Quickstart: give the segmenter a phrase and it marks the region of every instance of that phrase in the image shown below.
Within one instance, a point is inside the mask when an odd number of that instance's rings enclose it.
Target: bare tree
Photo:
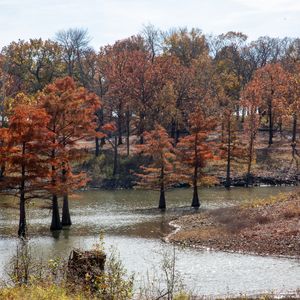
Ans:
[[[161,52],[163,39],[161,31],[153,25],[151,24],[147,24],[149,25],[144,25],[141,34],[145,41],[147,48],[147,49],[151,54],[151,59],[153,63],[155,57]]]
[[[56,41],[63,47],[64,53],[63,58],[66,64],[66,71],[68,75],[80,81],[82,85],[86,87],[87,83],[83,65],[84,57],[86,53],[91,51],[89,44],[91,40],[86,29],[75,28],[71,28],[67,30],[62,30],[56,33]]]

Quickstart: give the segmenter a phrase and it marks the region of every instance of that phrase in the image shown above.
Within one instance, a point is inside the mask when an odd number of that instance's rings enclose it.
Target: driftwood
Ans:
[[[87,284],[87,278],[89,279],[88,281],[92,282],[97,277],[102,275],[104,271],[106,256],[103,252],[95,250],[89,251],[83,251],[76,249],[71,251],[68,262],[67,271],[67,281],[77,284]]]

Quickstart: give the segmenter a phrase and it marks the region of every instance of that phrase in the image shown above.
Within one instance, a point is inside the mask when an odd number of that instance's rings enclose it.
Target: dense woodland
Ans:
[[[52,231],[71,225],[68,196],[73,191],[85,186],[88,178],[83,168],[78,168],[78,162],[82,162],[87,155],[101,156],[106,152],[111,154],[112,178],[120,178],[120,157],[140,157],[140,168],[127,168],[126,172],[132,173],[138,186],[160,190],[159,208],[166,208],[165,191],[176,184],[188,184],[193,187],[192,207],[200,207],[197,187],[201,184],[216,184],[216,174],[210,174],[206,167],[209,162],[224,162],[226,175],[225,186],[230,187],[233,162],[244,166],[245,186],[252,185],[252,169],[256,156],[257,134],[263,130],[267,136],[267,146],[272,147],[276,133],[290,143],[290,157],[297,174],[299,157],[297,149],[299,127],[300,89],[300,39],[262,37],[254,41],[248,41],[247,36],[239,32],[230,32],[216,36],[205,35],[198,29],[179,28],[164,33],[150,24],[139,34],[103,47],[96,51],[89,46],[90,39],[86,30],[74,29],[58,32],[53,40],[32,39],[28,41],[19,40],[2,48],[0,56],[0,112],[1,116],[0,143],[0,193],[18,196],[20,200],[20,213],[19,236],[26,236],[26,202],[35,199],[52,199]],[[59,198],[63,199],[62,216],[61,221],[58,202]],[[93,141],[93,148],[87,147]]]

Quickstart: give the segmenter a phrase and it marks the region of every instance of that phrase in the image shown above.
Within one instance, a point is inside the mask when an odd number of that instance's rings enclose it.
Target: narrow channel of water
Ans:
[[[178,189],[167,193],[168,209],[164,214],[155,209],[158,197],[157,193],[146,191],[91,191],[83,192],[73,199],[71,206],[73,225],[70,230],[63,230],[59,236],[36,236],[30,240],[38,256],[46,257],[61,256],[67,257],[72,248],[77,247],[88,249],[97,242],[97,237],[101,229],[105,231],[105,242],[108,249],[111,244],[118,249],[122,260],[128,271],[136,274],[137,284],[144,277],[147,271],[154,272],[158,267],[162,258],[159,253],[164,249],[172,250],[173,246],[162,242],[160,238],[171,230],[168,224],[170,218],[180,215],[194,212],[189,207],[191,195],[190,189]],[[237,254],[204,250],[184,249],[176,247],[177,265],[187,289],[197,294],[214,296],[228,294],[253,294],[273,291],[277,293],[283,293],[300,288],[300,260]],[[263,198],[283,192],[292,191],[292,187],[265,187],[248,189],[234,188],[229,191],[219,188],[201,189],[200,194],[202,201],[202,209],[209,209],[237,204],[252,199]],[[1,238],[0,243],[0,274],[5,275],[5,267],[17,244],[17,239],[11,238]],[[41,210],[31,207],[29,214],[30,226],[48,227],[50,223],[50,211],[46,209]],[[0,228],[15,225],[17,221],[17,211],[5,208],[0,211]]]

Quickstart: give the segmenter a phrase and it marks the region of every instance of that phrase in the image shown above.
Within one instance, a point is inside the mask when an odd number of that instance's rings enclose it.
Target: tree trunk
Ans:
[[[253,148],[254,138],[252,134],[251,134],[249,146],[249,150],[248,163],[247,169],[246,182],[246,187],[249,187],[251,175],[251,169],[253,157]],[[252,182],[251,183],[252,185]]]
[[[139,134],[138,132],[140,139],[140,144],[144,144],[144,122],[145,114],[143,113],[140,114],[139,129]]]
[[[242,114],[241,123],[244,123],[245,120],[246,110],[243,106],[242,110]]]
[[[118,121],[119,119],[118,124],[118,145],[122,145],[123,144],[122,133],[122,129],[121,120],[119,117]]]
[[[273,123],[272,106],[272,101],[270,101],[268,106],[268,110],[269,124],[269,141],[268,143],[270,147],[273,143]]]
[[[26,219],[25,202],[25,198],[24,193],[21,193],[20,198],[19,208],[20,210],[19,223],[18,236],[21,238],[25,238],[26,236]]]
[[[280,138],[282,141],[283,135],[282,122],[281,117],[278,125],[280,134]]]
[[[98,132],[99,132],[101,128],[104,124],[104,117],[103,108],[101,108],[97,110],[96,114],[97,118],[97,122],[98,124],[96,130]],[[100,139],[97,137],[95,137],[95,155],[97,158],[100,154],[100,149],[105,143],[105,139],[104,137]],[[101,143],[100,141],[101,139]],[[102,93],[101,94],[102,96]]]
[[[4,178],[5,170],[5,165],[4,164],[0,166],[0,180]]]
[[[221,143],[225,142],[224,141],[224,133],[225,127],[224,129],[225,125],[224,127],[224,122],[222,119],[221,126]]]
[[[271,97],[268,102],[268,109],[269,125],[269,148],[273,143],[273,101],[274,91],[272,87],[271,92]]]
[[[144,137],[142,133],[140,136],[140,143],[141,145],[144,144]]]
[[[240,118],[240,108],[238,104],[236,107],[236,120],[238,121]]]
[[[102,107],[99,111],[99,122],[100,126],[103,126],[104,124],[104,112]],[[100,146],[102,147],[105,143],[105,137],[102,137],[101,140]],[[102,93],[101,94],[102,96]]]
[[[228,123],[228,133],[227,150],[227,162],[226,179],[225,186],[228,190],[230,188],[231,184],[231,180],[230,176],[231,170],[231,121],[229,118]]]
[[[175,143],[176,145],[179,141],[180,135],[180,131],[177,127],[176,132]]]
[[[162,210],[166,209],[166,204],[165,195],[165,191],[161,189],[160,192],[159,207],[159,209],[163,209]]]
[[[293,115],[293,123],[292,140],[292,144],[291,142],[292,150],[292,154],[293,158],[295,158],[296,152],[296,145],[297,129],[297,116],[295,112]]]
[[[195,208],[196,208],[200,207],[200,203],[199,201],[197,185],[198,173],[198,167],[199,161],[197,148],[198,140],[198,136],[196,133],[195,138],[194,148],[195,162],[194,170],[193,183],[193,197],[191,206]]]
[[[130,153],[130,114],[128,109],[126,112],[126,131],[127,135],[126,138],[127,156],[128,157]]]
[[[171,131],[170,135],[172,139],[176,139],[175,138],[176,125],[175,120],[172,120],[171,123]]]
[[[199,202],[198,192],[197,185],[194,185],[193,188],[193,195],[192,204],[191,206],[195,208],[201,207],[200,206],[200,200]]]
[[[63,196],[63,201],[62,218],[62,226],[71,226],[72,224],[69,209],[68,196],[67,194]]]
[[[21,170],[21,174],[22,178],[20,186],[20,198],[19,211],[20,209],[19,223],[18,236],[21,238],[25,238],[26,236],[26,220],[25,201],[25,178],[26,172],[25,165],[26,164],[22,163]],[[22,144],[22,157],[24,157],[26,153],[26,144],[24,141]]]
[[[68,195],[67,193],[63,195],[63,201],[62,218],[62,226],[71,226],[72,224],[70,216],[69,207],[68,199]],[[62,179],[65,184],[67,179],[66,176],[66,170],[64,165],[62,172]]]
[[[114,148],[114,156],[113,171],[113,176],[115,176],[118,172],[118,140],[117,135],[115,135]]]
[[[100,149],[99,138],[97,137],[95,137],[95,155],[97,158],[100,154]]]
[[[162,166],[161,171],[160,180],[161,178],[160,194],[159,205],[159,209],[166,209],[165,191],[164,180],[164,166]]]
[[[56,195],[52,195],[52,220],[50,228],[51,231],[57,230],[61,230],[62,228],[62,227],[59,214],[58,200]]]

